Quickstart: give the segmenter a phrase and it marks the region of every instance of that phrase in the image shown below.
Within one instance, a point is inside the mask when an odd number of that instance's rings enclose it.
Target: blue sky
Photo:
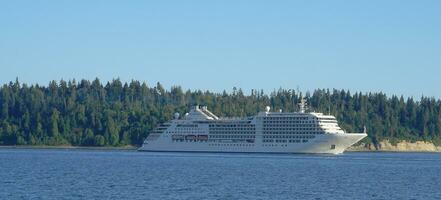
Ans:
[[[378,92],[419,97],[423,95],[441,98],[441,1],[412,1],[408,0],[368,1],[305,1],[243,1],[239,0],[223,1],[80,1],[46,0],[30,1],[14,0],[8,1],[0,0],[0,83],[6,83],[18,77],[22,82],[46,84],[51,80],[90,79],[97,77],[104,82],[118,77],[124,81],[134,79],[144,81],[152,85],[159,81],[165,86],[180,85],[185,89],[208,89],[214,91],[230,90],[235,86],[248,91],[252,89],[263,89],[267,92],[280,88],[300,88],[304,91],[319,88],[335,88],[366,92]]]

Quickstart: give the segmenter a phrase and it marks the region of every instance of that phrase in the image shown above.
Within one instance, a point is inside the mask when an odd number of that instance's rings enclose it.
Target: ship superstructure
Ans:
[[[177,151],[200,152],[250,152],[273,153],[324,153],[339,154],[368,135],[365,133],[345,133],[339,126],[335,117],[331,115],[327,115],[320,113],[311,112],[309,113],[305,112],[306,102],[302,99],[299,112],[270,112],[270,107],[267,107],[265,111],[259,113],[255,116],[243,118],[219,118],[208,110],[206,106],[196,106],[191,109],[189,113],[181,117],[176,113],[174,119],[170,121],[159,125],[150,133],[139,150],[146,151]]]

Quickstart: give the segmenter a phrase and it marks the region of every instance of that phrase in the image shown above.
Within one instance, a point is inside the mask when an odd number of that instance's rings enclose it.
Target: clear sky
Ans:
[[[170,1],[164,0],[153,1],[69,0],[0,0],[0,83],[6,83],[19,77],[20,82],[46,84],[51,80],[88,79],[100,78],[104,82],[118,77],[125,82],[134,79],[144,81],[152,85],[159,81],[167,88],[173,85],[180,85],[185,89],[208,89],[214,91],[230,90],[235,86],[241,88],[246,92],[252,89],[263,89],[267,92],[280,88],[299,88],[304,91],[319,88],[335,88],[366,92],[379,92],[418,97],[422,95],[441,97],[441,1],[389,0],[356,1],[346,0],[261,1],[257,0]]]

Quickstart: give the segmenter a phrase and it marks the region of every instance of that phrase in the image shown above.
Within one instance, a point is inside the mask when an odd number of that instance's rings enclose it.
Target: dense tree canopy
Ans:
[[[192,104],[206,105],[216,114],[220,116],[251,116],[262,110],[268,105],[276,109],[282,109],[286,111],[295,111],[301,95],[293,90],[280,89],[268,95],[262,91],[252,90],[250,95],[245,95],[241,89],[234,88],[232,93],[214,93],[207,91],[184,91],[179,87],[173,87],[169,90],[164,89],[159,82],[155,87],[150,87],[145,83],[134,81],[123,83],[118,79],[103,84],[96,78],[93,82],[87,80],[75,81],[51,81],[48,86],[20,84],[18,80],[4,85],[0,88],[0,145],[55,145],[102,146],[140,145],[149,132],[157,124],[171,119],[174,112],[185,113]],[[433,98],[423,97],[417,101],[413,99],[394,96],[388,97],[382,93],[352,93],[342,90],[316,90],[305,95],[310,105],[310,110],[332,114],[336,116],[342,128],[349,132],[360,132],[366,124],[369,137],[364,141],[375,143],[381,139],[402,140],[429,140],[440,144],[441,132],[441,101]]]

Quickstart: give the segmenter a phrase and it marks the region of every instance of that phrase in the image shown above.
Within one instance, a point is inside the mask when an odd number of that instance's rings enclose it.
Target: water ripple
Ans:
[[[441,174],[441,154],[423,153],[348,153],[341,155],[298,155],[252,154],[170,153],[152,153],[129,151],[60,150],[54,149],[2,149],[0,151],[0,199],[192,199],[352,199],[441,199]]]

